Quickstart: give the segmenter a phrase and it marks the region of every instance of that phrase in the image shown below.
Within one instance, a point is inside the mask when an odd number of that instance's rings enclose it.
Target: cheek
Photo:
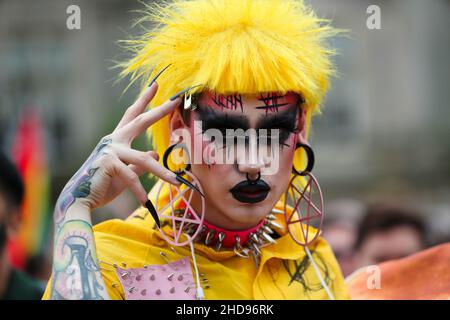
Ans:
[[[226,154],[225,152],[226,148],[218,148],[215,143],[204,136],[199,128],[195,129],[194,128],[193,124],[189,130],[190,142],[190,155],[192,163],[200,166],[204,166],[210,169],[224,163],[228,163],[225,158]]]
[[[284,182],[289,180],[292,170],[292,166],[294,158],[295,150],[295,144],[296,140],[294,137],[290,137],[287,142],[288,146],[283,146],[280,150],[278,159],[274,159],[275,161],[279,161],[279,168],[277,174],[276,173],[277,179],[280,183],[280,184],[284,184]]]
[[[194,128],[195,124],[191,122],[191,124],[188,130],[189,142],[190,146],[189,150],[190,152],[191,163],[197,165],[201,165],[205,164],[204,161],[203,155],[208,145],[208,141],[204,141],[203,136],[199,128]]]
[[[193,130],[191,125],[190,132],[191,139],[190,152],[191,152],[192,172],[200,181],[204,185],[208,185],[211,190],[223,184],[218,184],[217,181],[223,181],[223,177],[227,177],[232,169],[232,166],[224,164],[215,164],[213,156],[209,162],[208,155],[208,151],[213,149],[214,144],[209,141],[203,139],[203,135],[198,132]]]
[[[291,135],[286,142],[287,146],[280,146],[279,152],[279,156],[278,160],[280,163],[280,168],[284,169],[288,165],[292,165],[296,148],[297,139],[297,135]]]
[[[198,179],[204,191],[205,196],[207,201],[214,203],[222,203],[222,201],[217,202],[217,199],[224,199],[224,198],[233,184],[232,182],[224,179],[224,177],[229,177],[230,173],[229,169],[227,165],[213,165],[209,166],[205,164],[199,164],[195,165],[192,165],[191,170],[192,174]]]

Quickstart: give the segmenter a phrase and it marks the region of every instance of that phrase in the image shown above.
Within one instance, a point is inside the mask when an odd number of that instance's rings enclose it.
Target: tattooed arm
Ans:
[[[82,219],[66,220],[61,226],[57,228],[55,240],[53,274],[53,278],[51,294],[52,299],[57,299],[84,300],[88,299],[101,300],[109,298],[100,270],[97,259],[91,223]],[[83,217],[83,209],[74,205],[73,208]]]
[[[84,164],[65,186],[56,203],[54,215],[55,233],[51,298],[76,300],[87,299],[109,299],[105,284],[100,271],[91,221],[91,212],[96,208],[103,206],[115,198],[127,187],[133,192],[141,203],[145,204],[147,200],[147,194],[139,180],[140,175],[149,172],[172,184],[179,185],[176,175],[162,166],[158,162],[158,156],[154,151],[142,152],[131,148],[132,141],[152,124],[171,112],[181,102],[180,98],[170,100],[149,112],[142,113],[157,91],[157,86],[155,82],[126,112],[113,133],[103,138]]]
[[[99,144],[85,163],[64,188],[57,202],[54,215],[55,231],[53,277],[51,295],[52,299],[61,299],[80,300],[93,299],[97,300],[109,298],[101,274],[96,255],[95,242],[94,242],[89,208],[84,200],[90,196],[92,180],[100,167],[93,165],[94,160],[101,157],[112,140],[104,138]]]

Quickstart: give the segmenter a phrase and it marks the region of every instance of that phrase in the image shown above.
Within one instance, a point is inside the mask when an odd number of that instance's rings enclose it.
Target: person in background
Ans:
[[[438,299],[446,300],[450,299],[450,243],[445,243],[428,248],[428,244],[424,222],[414,213],[408,210],[386,205],[368,206],[367,213],[361,222],[356,242],[355,263],[361,267],[346,277],[346,284],[350,292],[351,298],[355,300],[394,300],[398,299],[407,300],[434,300]]]
[[[13,268],[9,262],[6,247],[8,241],[16,232],[19,228],[20,224],[20,209],[24,195],[24,186],[20,175],[16,168],[9,158],[0,150],[0,300],[38,300],[42,297],[43,291],[38,282],[26,274]]]
[[[383,205],[370,205],[367,209],[366,214],[360,223],[355,245],[355,267],[362,267],[370,265],[374,265],[385,261],[403,258],[427,248],[426,233],[425,223],[419,218],[417,214],[406,209],[393,206]]]
[[[345,278],[355,270],[354,249],[356,241],[359,222],[361,219],[361,215],[365,209],[365,205],[360,201],[353,199],[340,199],[332,202],[327,208],[327,217],[324,221],[323,230],[323,236],[331,246]]]

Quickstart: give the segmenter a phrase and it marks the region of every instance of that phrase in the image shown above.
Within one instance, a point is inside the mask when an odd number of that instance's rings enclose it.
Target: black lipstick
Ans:
[[[257,203],[263,201],[267,196],[270,190],[270,188],[268,184],[262,180],[259,180],[255,182],[246,180],[239,183],[233,187],[230,191],[233,197],[237,200],[244,203]]]

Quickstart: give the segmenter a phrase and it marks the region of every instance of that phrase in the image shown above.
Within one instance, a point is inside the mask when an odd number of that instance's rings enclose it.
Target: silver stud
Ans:
[[[251,233],[250,235],[250,239],[257,244],[262,244],[261,241],[256,233]]]
[[[128,291],[131,293],[133,293],[137,290],[136,287],[132,286],[134,287],[131,287]]]
[[[207,234],[205,241],[205,243],[208,247],[212,242],[214,238],[215,232],[215,230],[213,229],[211,229]]]
[[[277,242],[271,237],[271,236],[264,232],[265,231],[260,230],[259,232],[258,230],[258,234],[265,240],[273,244]]]
[[[262,230],[268,234],[273,234],[274,232],[272,229],[265,225],[264,224],[261,228]]]
[[[183,279],[183,275],[179,275],[181,276],[178,276],[177,280],[178,278],[178,281],[182,281]]]
[[[270,226],[268,227],[273,227],[279,229],[283,229],[283,227],[277,223],[273,221],[269,220],[267,220],[266,223],[266,225]]]
[[[252,251],[252,255],[254,263],[255,263],[256,269],[259,269],[260,263],[260,254],[255,251]]]
[[[129,272],[124,272],[121,274],[121,278],[123,279],[129,275]]]
[[[216,251],[220,251],[221,247],[222,247],[222,243],[225,237],[225,233],[224,232],[220,232],[218,235],[218,239],[216,243],[215,248]]]
[[[172,273],[168,275],[167,278],[169,281],[172,281],[174,274],[175,273]]]
[[[274,208],[270,211],[274,214],[284,214],[285,212],[281,210]]]
[[[146,289],[144,289],[141,291],[141,295],[144,296],[146,295]]]
[[[240,238],[237,234],[235,238],[236,241],[234,247],[234,253],[239,256],[246,259],[249,257],[248,252],[249,250],[245,248],[243,248],[240,242]]]
[[[172,294],[175,293],[175,287],[173,287],[168,291]]]
[[[202,241],[202,239],[206,230],[206,226],[204,225],[202,225],[199,232],[194,239],[194,242],[198,242]]]
[[[259,254],[261,254],[261,252],[257,244],[253,242],[252,241],[250,245],[254,248],[254,252],[255,251]],[[253,250],[252,251],[253,253]]]
[[[272,214],[270,214],[266,216],[266,219],[271,220],[276,220],[277,218]]]
[[[157,294],[155,295],[160,295],[161,294],[161,290],[159,289],[157,289],[155,293]]]
[[[140,281],[142,277],[142,275],[137,275],[135,279],[137,280],[135,281]]]
[[[160,254],[161,257],[168,263],[170,263],[170,261],[167,257],[165,253],[161,251]]]
[[[153,281],[155,280],[155,276],[153,273],[150,277],[150,280]]]

